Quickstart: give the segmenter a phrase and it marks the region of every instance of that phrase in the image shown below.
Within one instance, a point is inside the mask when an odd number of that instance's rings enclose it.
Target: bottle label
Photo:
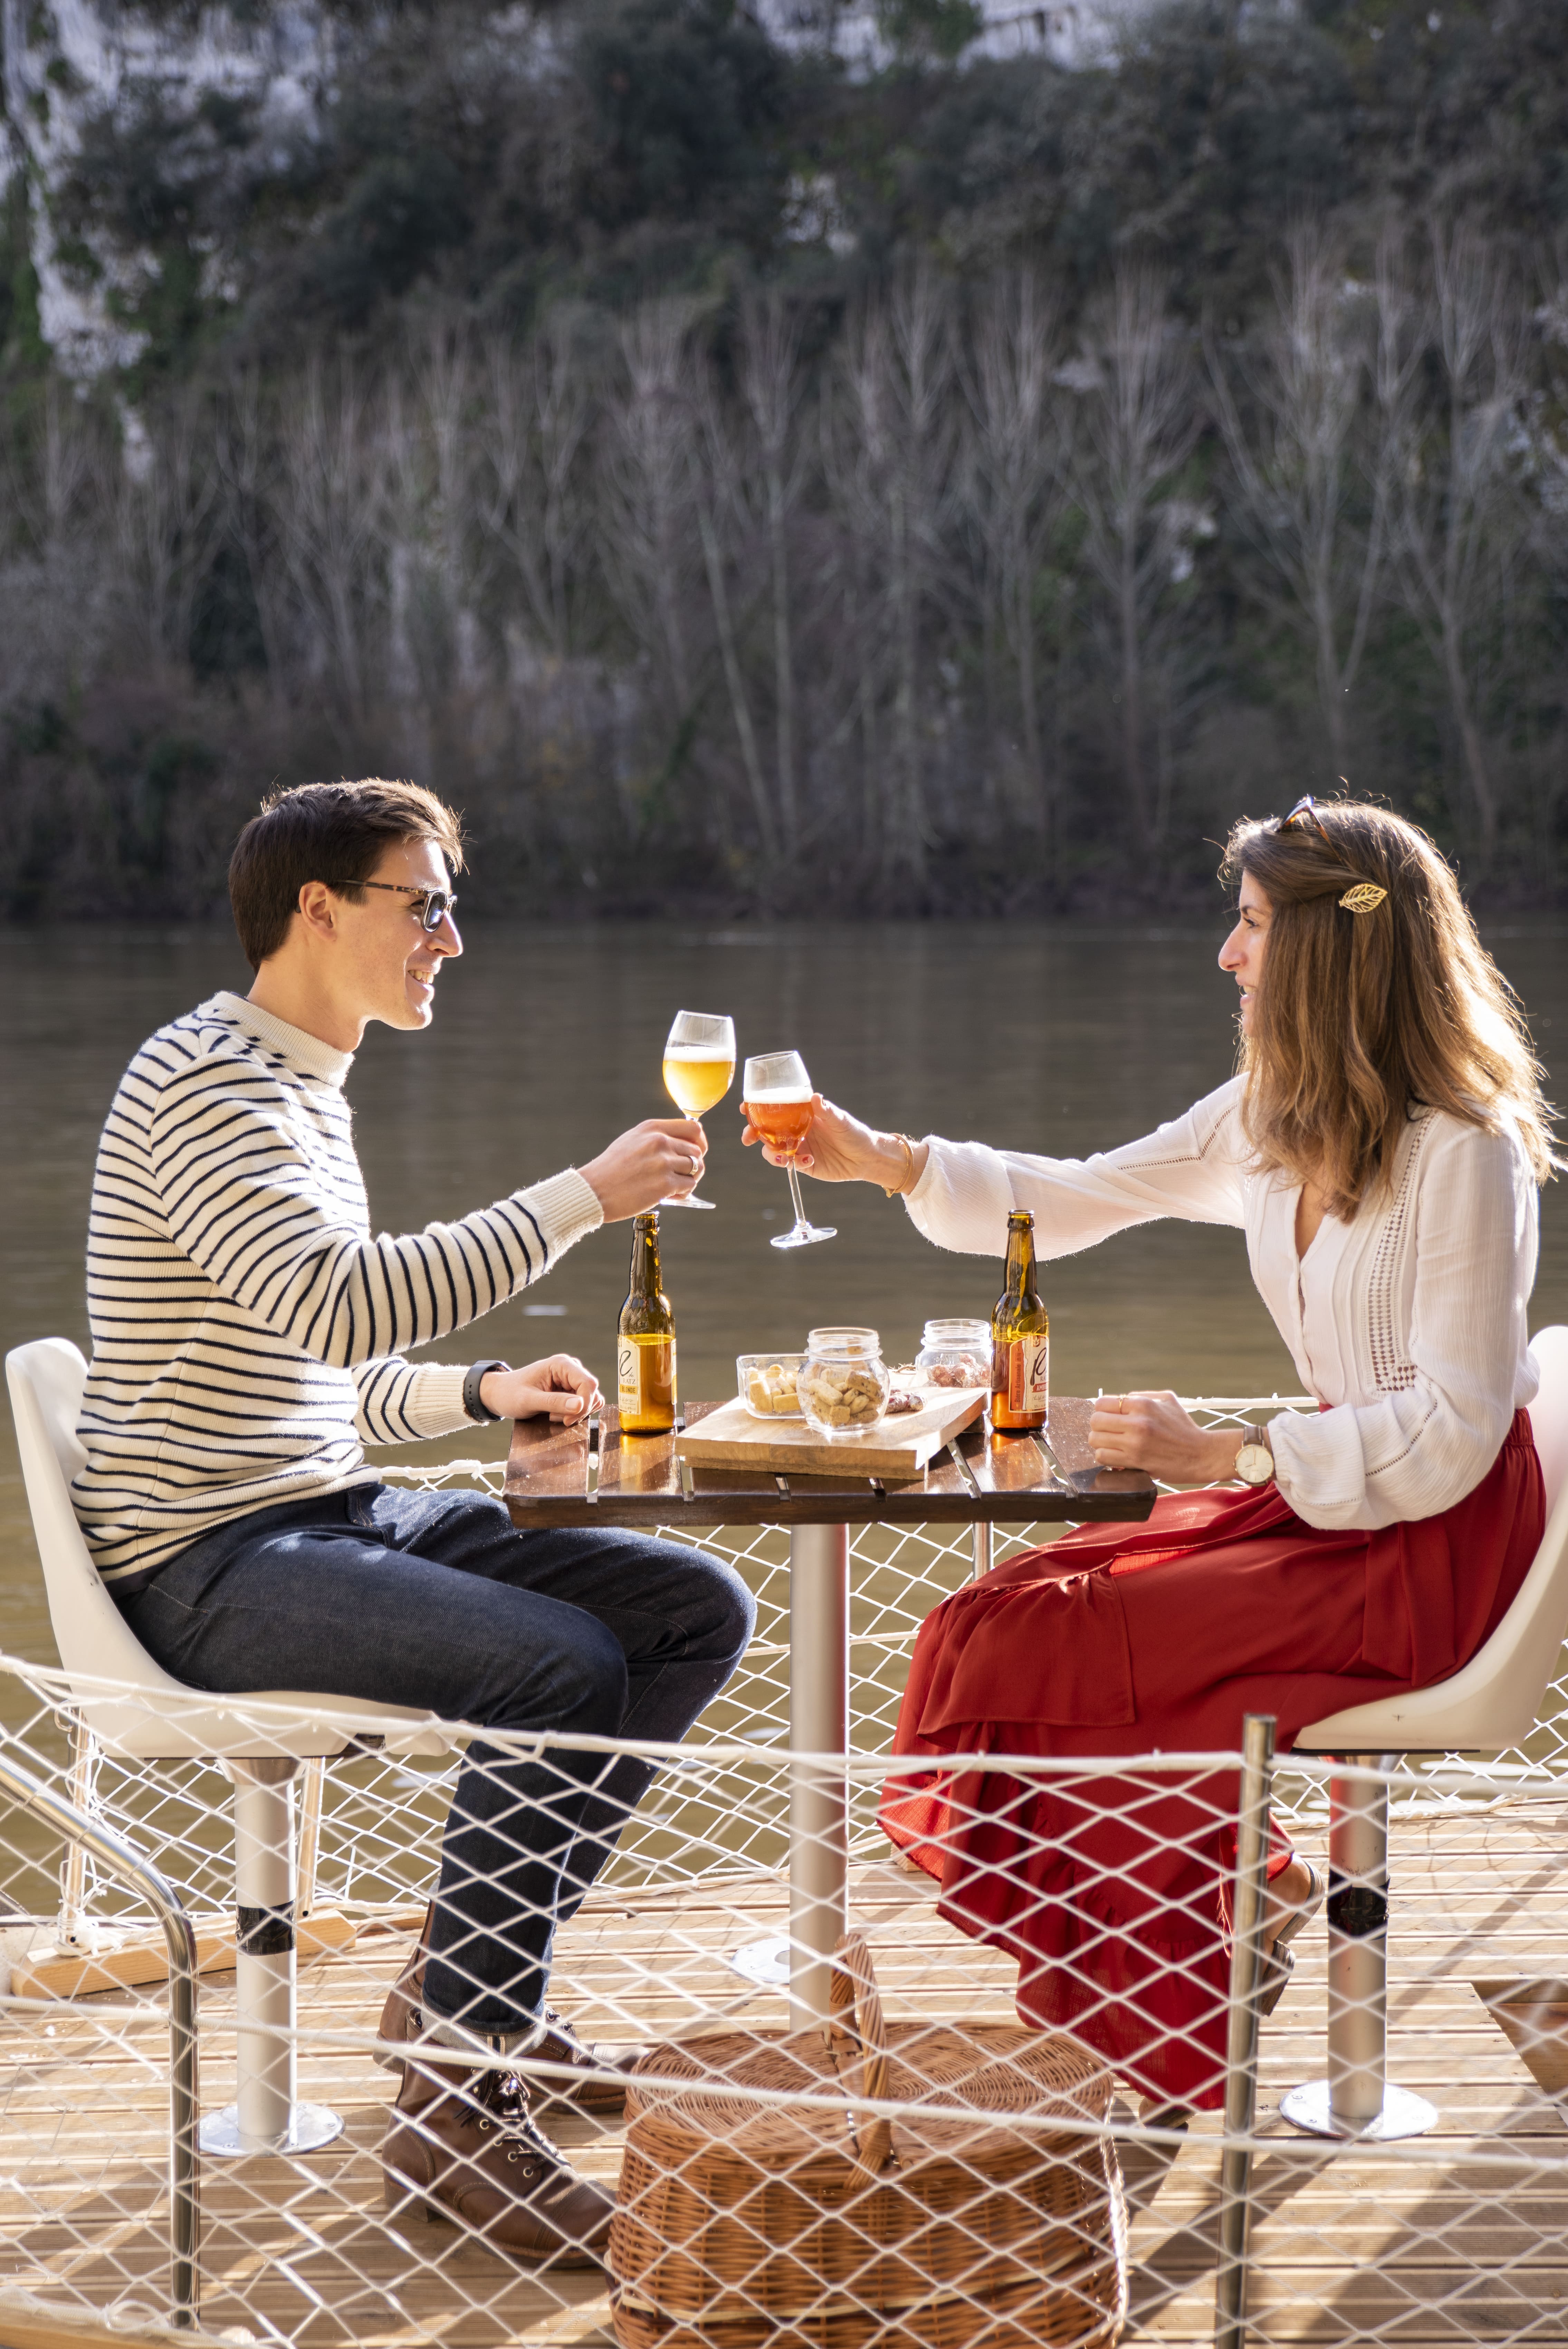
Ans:
[[[673,1419],[675,1390],[675,1350],[673,1339],[662,1338],[638,1342],[622,1337],[618,1348],[618,1408],[622,1420],[635,1420],[659,1414]]]
[[[992,1389],[999,1402],[1003,1402],[1009,1414],[1032,1415],[1044,1413],[1048,1410],[1049,1395],[1048,1367],[1049,1343],[1047,1335],[1033,1334],[1008,1340],[996,1340],[993,1346]]]

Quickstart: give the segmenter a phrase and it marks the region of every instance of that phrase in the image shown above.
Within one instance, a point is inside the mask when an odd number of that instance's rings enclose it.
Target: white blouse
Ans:
[[[1364,1206],[1348,1224],[1326,1216],[1303,1257],[1293,1241],[1299,1184],[1251,1169],[1241,1115],[1244,1080],[1240,1075],[1146,1138],[1083,1160],[1054,1160],[929,1137],[928,1164],[906,1200],[912,1220],[929,1240],[950,1250],[1000,1256],[1010,1208],[1032,1209],[1040,1258],[1074,1254],[1129,1226],[1168,1216],[1244,1228],[1253,1280],[1292,1354],[1305,1390],[1330,1409],[1321,1415],[1286,1414],[1269,1423],[1280,1488],[1300,1518],[1321,1528],[1376,1527],[1440,1513],[1474,1489],[1495,1459],[1514,1412],[1538,1392],[1525,1320],[1538,1258],[1538,1195],[1531,1164],[1516,1132],[1491,1134],[1439,1112],[1417,1112],[1400,1142],[1391,1195]]]

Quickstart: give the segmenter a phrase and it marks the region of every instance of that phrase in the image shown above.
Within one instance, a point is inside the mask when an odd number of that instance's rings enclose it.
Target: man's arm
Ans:
[[[434,1363],[413,1365],[391,1356],[359,1365],[352,1372],[360,1397],[355,1428],[362,1442],[386,1444],[427,1440],[472,1425],[463,1402],[466,1366]],[[569,1424],[582,1417],[602,1400],[596,1378],[576,1357],[560,1353],[522,1367],[492,1370],[481,1384],[481,1399],[499,1420],[545,1414]]]
[[[599,1199],[585,1176],[573,1168],[453,1223],[433,1223],[415,1236],[367,1237],[333,1197],[332,1168],[309,1160],[296,1138],[284,1090],[262,1070],[205,1061],[170,1084],[160,1096],[149,1130],[151,1166],[171,1239],[225,1296],[299,1350],[338,1368],[368,1363],[449,1334],[488,1311],[551,1268],[566,1248],[604,1220]]]

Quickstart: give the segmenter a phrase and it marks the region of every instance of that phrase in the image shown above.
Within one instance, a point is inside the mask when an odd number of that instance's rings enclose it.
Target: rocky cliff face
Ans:
[[[134,362],[144,339],[119,316],[126,300],[161,264],[151,250],[66,214],[65,191],[89,158],[94,131],[131,113],[177,144],[231,143],[235,171],[285,171],[301,141],[311,141],[334,92],[339,42],[331,7],[321,0],[261,0],[230,6],[122,5],[116,0],[0,0],[0,37],[5,118],[0,170],[26,171],[32,254],[38,276],[41,330],[65,372],[82,380]],[[215,285],[221,283],[227,259],[216,245],[203,259]]]

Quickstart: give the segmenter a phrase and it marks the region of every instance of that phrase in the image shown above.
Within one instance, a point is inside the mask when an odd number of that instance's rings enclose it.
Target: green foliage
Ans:
[[[786,78],[784,61],[754,25],[736,15],[729,0],[630,0],[630,5],[586,27],[577,45],[576,64],[594,107],[605,168],[593,173],[587,191],[597,220],[610,228],[634,219],[689,215],[715,207],[732,215],[754,216],[754,192],[768,190],[775,171],[765,143],[784,115]]]
[[[439,264],[441,256],[464,241],[472,226],[462,174],[452,159],[438,148],[428,147],[409,155],[379,154],[358,171],[343,199],[326,213],[298,270],[299,290],[308,308],[349,329],[362,326],[379,302],[401,295]]]
[[[884,37],[900,56],[924,57],[950,62],[976,39],[983,27],[983,11],[970,0],[878,0],[877,22]]]

